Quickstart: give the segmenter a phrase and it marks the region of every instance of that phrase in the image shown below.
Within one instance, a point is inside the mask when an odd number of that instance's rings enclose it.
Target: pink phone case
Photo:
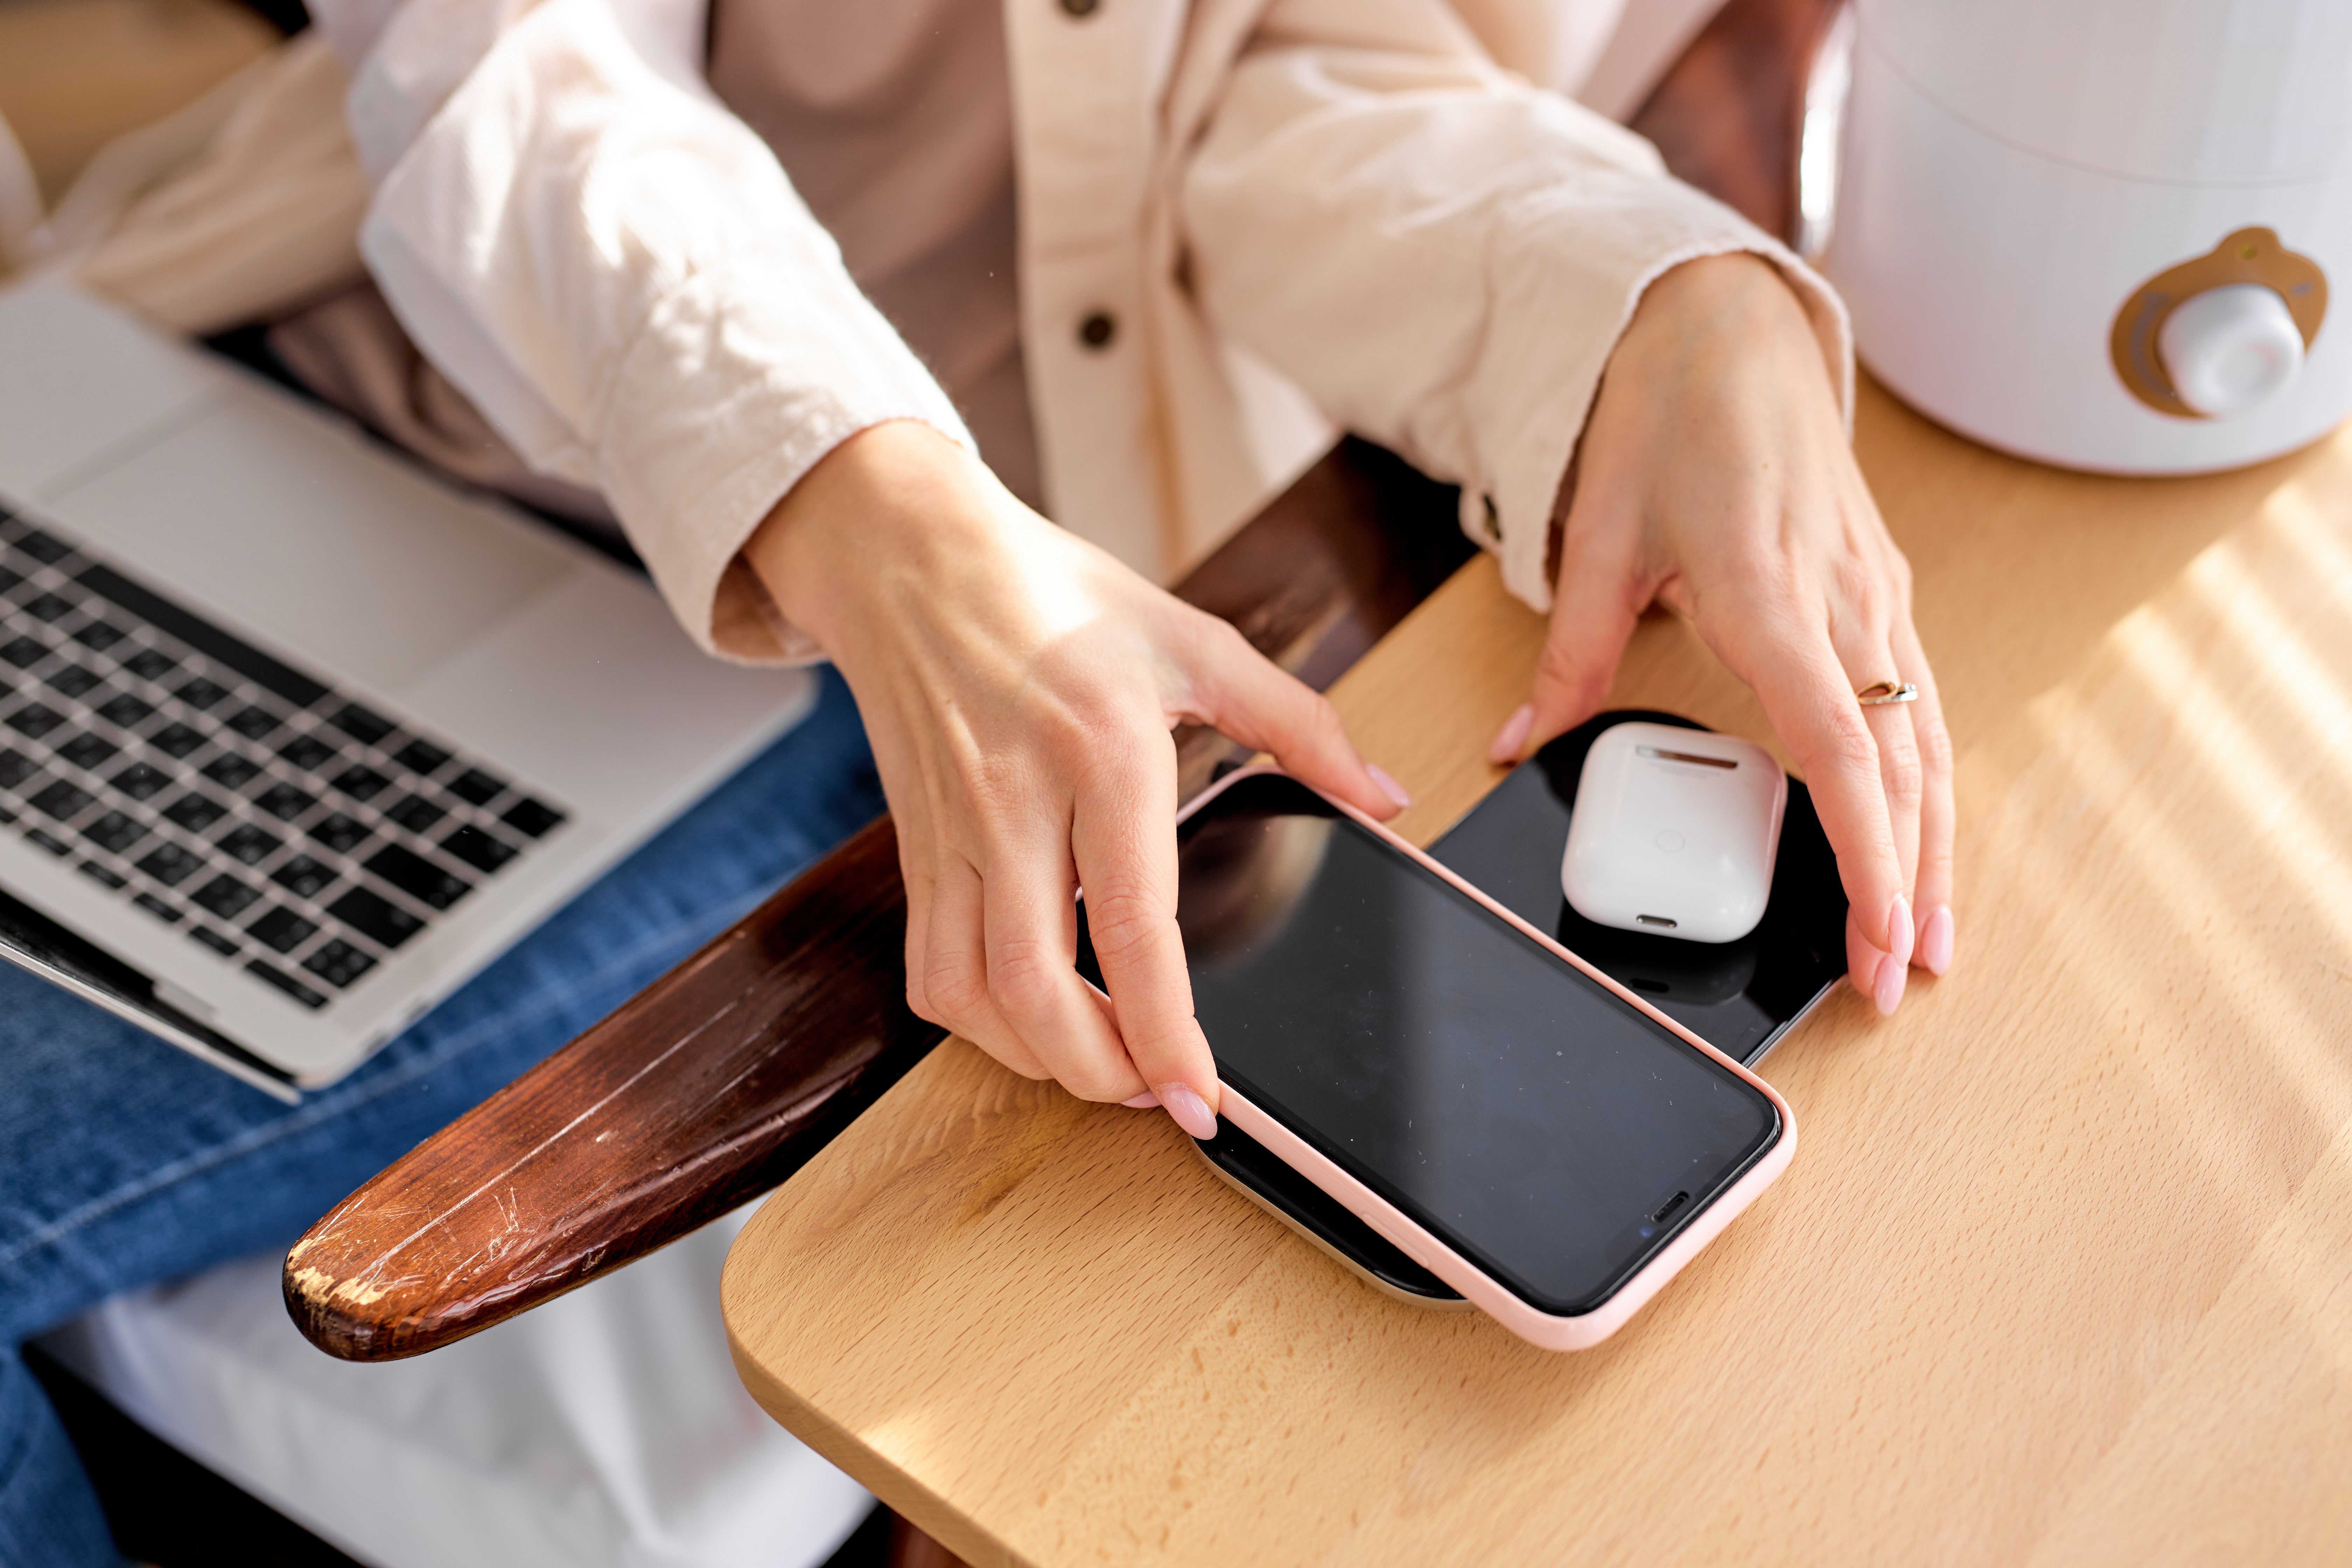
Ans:
[[[1347,816],[1399,849],[1742,1079],[1769,1099],[1780,1119],[1782,1132],[1773,1147],[1600,1307],[1574,1317],[1548,1314],[1527,1302],[1328,1159],[1230,1085],[1223,1086],[1221,1114],[1515,1334],[1545,1350],[1580,1350],[1601,1343],[1624,1323],[1787,1169],[1796,1146],[1796,1126],[1790,1108],[1771,1086],[1371,818],[1338,801],[1320,796]],[[1282,771],[1263,763],[1235,771],[1195,798],[1178,815],[1180,823],[1243,779]]]

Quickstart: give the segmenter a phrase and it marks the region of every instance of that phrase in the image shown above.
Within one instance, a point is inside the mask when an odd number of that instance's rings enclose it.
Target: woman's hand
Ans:
[[[1768,262],[1739,254],[1683,263],[1651,284],[1609,363],[1569,481],[1555,603],[1531,700],[1507,722],[1494,744],[1496,762],[1514,761],[1601,710],[1637,616],[1654,601],[1681,613],[1731,670],[1753,689],[1808,781],[1850,901],[1847,940],[1851,981],[1889,1015],[1899,1004],[1910,962],[1941,974],[1953,957],[1951,752],[1932,674],[1912,623],[1910,568],[1888,534],[1853,460],[1819,343],[1795,296]],[[1916,701],[1861,707],[1854,693],[1882,679],[1916,684]]]
[[[746,545],[745,555],[785,616],[823,646],[856,694],[894,818],[908,899],[907,968],[908,1005],[1028,1078],[1054,1078],[1084,1100],[1162,1104],[1189,1134],[1211,1137],[1220,1094],[1210,1049],[1197,1025],[1177,921],[1175,722],[1193,720],[1275,755],[1297,777],[1383,818],[1406,803],[1401,790],[1357,754],[1329,703],[1250,648],[1232,625],[1190,607],[1022,505],[967,451],[925,426],[895,422],[853,436],[802,479]],[[1108,1005],[1075,971],[1076,894],[1082,884]]]

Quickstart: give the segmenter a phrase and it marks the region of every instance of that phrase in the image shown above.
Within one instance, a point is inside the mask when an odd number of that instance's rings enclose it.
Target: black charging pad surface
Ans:
[[[1846,903],[1833,858],[1805,785],[1791,779],[1767,910],[1756,930],[1736,943],[1706,944],[1600,926],[1576,914],[1561,891],[1560,867],[1584,758],[1601,732],[1621,722],[1643,721],[1692,729],[1706,728],[1678,715],[1613,710],[1557,738],[1519,766],[1428,849],[1433,858],[1730,1057],[1751,1067],[1843,976]],[[1223,1174],[1389,1290],[1440,1303],[1458,1302],[1459,1295],[1319,1188],[1223,1121],[1216,1137],[1196,1146]]]

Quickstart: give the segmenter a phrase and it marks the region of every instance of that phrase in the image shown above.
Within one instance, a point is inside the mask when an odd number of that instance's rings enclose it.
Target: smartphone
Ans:
[[[1785,1168],[1796,1143],[1790,1109],[1767,1084],[1384,828],[1272,769],[1232,773],[1190,805],[1179,823],[1179,913],[1198,1014],[1224,1087],[1222,1118],[1439,1281],[1531,1342],[1550,1349],[1587,1348],[1613,1332]],[[1079,968],[1100,985],[1080,901]]]

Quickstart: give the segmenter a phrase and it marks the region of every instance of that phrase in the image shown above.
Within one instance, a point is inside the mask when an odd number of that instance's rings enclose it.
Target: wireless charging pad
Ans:
[[[1608,711],[1553,741],[1517,768],[1428,849],[1436,859],[1734,1059],[1751,1067],[1843,976],[1846,905],[1834,858],[1804,784],[1790,780],[1768,906],[1755,931],[1734,943],[1691,942],[1601,926],[1578,915],[1562,895],[1559,865],[1586,754],[1601,731],[1632,721],[1703,730],[1690,720],[1654,711]],[[1303,1176],[1222,1120],[1217,1136],[1195,1145],[1218,1175],[1383,1292],[1431,1307],[1466,1307],[1461,1297]]]

